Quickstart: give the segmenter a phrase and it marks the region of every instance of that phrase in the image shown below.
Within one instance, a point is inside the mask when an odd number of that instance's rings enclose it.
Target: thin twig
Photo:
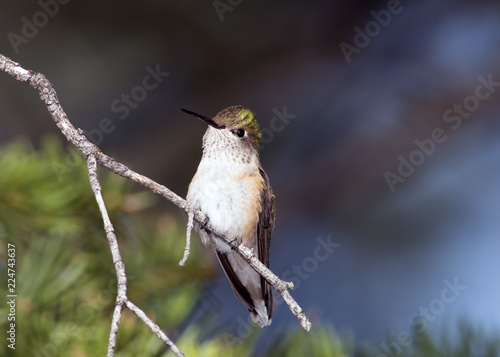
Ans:
[[[214,234],[221,239],[222,239],[231,246],[234,250],[238,251],[244,260],[250,265],[275,288],[287,304],[290,310],[296,317],[304,330],[309,331],[312,325],[302,309],[289,293],[287,289],[293,289],[294,286],[292,282],[287,282],[280,279],[256,257],[252,250],[242,244],[236,246],[235,241],[229,241],[227,238],[212,232]]]
[[[115,309],[113,315],[108,343],[107,357],[112,357],[115,353],[117,334],[125,299],[126,301],[127,281],[125,267],[122,260],[113,226],[109,217],[101,192],[101,187],[97,175],[97,167],[95,157],[91,155],[87,159],[87,166],[90,184],[102,216],[107,239],[110,247],[117,277],[118,285],[118,290]]]
[[[186,244],[183,257],[179,263],[179,266],[184,266],[187,260],[190,253],[190,249],[191,235],[194,223],[193,222],[194,217],[194,213],[192,210],[188,209],[188,220],[186,228]]]
[[[121,316],[124,306],[123,301],[119,301],[118,296],[117,297],[115,307],[113,314],[110,332],[108,340],[108,348],[107,352],[106,357],[113,357],[115,353],[116,344],[117,340],[117,336],[119,325],[121,320]]]
[[[155,323],[139,308],[129,300],[126,301],[126,306],[133,312],[156,334],[159,339],[163,342],[173,351],[176,356],[180,357],[184,357],[184,355],[179,349],[168,337],[159,327],[156,323]]]
[[[90,184],[100,210],[103,220],[107,238],[112,254],[114,264],[118,279],[118,290],[115,309],[113,315],[108,345],[107,357],[111,357],[115,355],[116,339],[123,308],[126,306],[148,325],[151,329],[177,356],[182,357],[184,356],[177,347],[144,312],[129,300],[127,296],[127,280],[125,272],[125,267],[122,260],[113,226],[110,220],[101,192],[101,187],[97,175],[96,162],[96,158],[92,155],[87,158],[87,165]]]
[[[57,125],[68,140],[74,144],[82,153],[85,157],[94,156],[98,164],[123,177],[129,179],[142,185],[170,201],[189,214],[189,210],[186,201],[167,188],[146,177],[131,170],[126,166],[116,161],[112,158],[102,153],[97,146],[91,143],[85,136],[82,130],[76,128],[72,125],[60,104],[53,86],[42,74],[24,69],[17,63],[0,54],[0,69],[18,80],[29,84],[39,91],[41,98],[46,104],[50,113]],[[310,330],[311,324],[303,311],[287,290],[293,288],[293,284],[281,280],[256,258],[252,251],[243,245],[236,245],[209,225],[204,227],[218,238],[223,240],[242,256],[245,261],[271,284],[282,296],[292,312],[306,331]],[[205,214],[197,210],[194,214],[194,219],[202,225],[207,221]]]

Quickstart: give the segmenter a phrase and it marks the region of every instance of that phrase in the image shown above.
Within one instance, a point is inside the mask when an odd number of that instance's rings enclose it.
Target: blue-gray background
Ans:
[[[54,16],[41,16],[42,6],[34,1],[3,1],[0,5],[0,51],[27,68],[44,73],[54,84],[64,108],[75,126],[91,132],[106,122],[107,131],[99,141],[101,149],[184,196],[199,161],[204,125],[179,111],[184,107],[212,117],[223,107],[240,103],[254,111],[267,134],[261,158],[277,196],[277,222],[272,244],[271,266],[275,272],[299,283],[293,295],[314,321],[329,321],[342,331],[351,331],[358,343],[379,344],[390,333],[412,330],[412,322],[429,333],[464,318],[490,332],[500,326],[499,250],[500,203],[500,86],[494,83],[500,81],[500,3],[493,1],[294,1],[234,1],[223,14],[218,14],[212,1],[154,2],[71,1],[49,9]],[[3,75],[0,81],[0,143],[25,134],[36,143],[42,135],[58,132],[34,90]],[[211,292],[230,322],[237,316],[247,319],[246,311],[233,296],[222,274]],[[148,71],[147,67],[169,73],[154,90],[139,90]],[[293,317],[283,305],[277,307],[271,330],[297,324]],[[125,93],[138,98],[123,119],[111,105]],[[398,170],[402,159],[419,161],[411,174],[404,178]],[[24,18],[41,26],[13,45],[23,34]],[[325,259],[318,240],[334,242],[336,247]],[[272,119],[285,108],[291,119],[285,126]],[[418,154],[415,139],[428,143],[427,154]],[[441,143],[428,144],[435,130],[441,129]],[[389,172],[402,178],[391,188],[386,179]],[[454,293],[445,289],[456,281],[461,287]],[[346,56],[342,48],[348,45],[356,50]],[[487,80],[493,83],[489,88],[477,87]],[[165,201],[160,209],[176,209]],[[458,104],[468,108],[457,114]]]

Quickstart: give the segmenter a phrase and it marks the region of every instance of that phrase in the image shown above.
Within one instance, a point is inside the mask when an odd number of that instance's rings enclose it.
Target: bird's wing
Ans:
[[[240,279],[233,268],[230,262],[226,253],[222,253],[216,250],[215,250],[220,264],[226,276],[229,281],[234,292],[238,299],[244,303],[247,308],[251,311],[255,311],[255,305],[250,293],[247,289],[242,283]]]
[[[259,168],[260,175],[262,176],[264,188],[261,195],[262,209],[259,215],[257,230],[258,259],[269,268],[269,254],[272,232],[274,228],[275,218],[275,204],[274,199],[275,197],[269,182],[267,175],[263,169]],[[269,320],[272,318],[273,304],[271,286],[265,279],[261,277],[261,282],[262,294],[267,308]]]

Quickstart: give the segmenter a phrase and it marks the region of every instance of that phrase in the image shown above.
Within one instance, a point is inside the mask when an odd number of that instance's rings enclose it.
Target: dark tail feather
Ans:
[[[250,311],[255,310],[254,302],[250,294],[244,285],[243,285],[233,269],[225,253],[216,252],[217,256],[226,276],[228,279],[234,292],[238,299],[242,301]]]
[[[272,317],[272,309],[273,303],[272,299],[271,286],[262,277],[260,281],[261,287],[260,298],[264,303],[266,312],[261,306],[257,306],[255,305],[261,301],[255,301],[248,289],[243,284],[232,266],[226,253],[223,253],[216,251],[217,256],[222,267],[226,275],[237,298],[247,307],[251,314],[253,321],[258,323],[262,327],[270,324]],[[243,259],[238,256],[237,259]],[[238,254],[236,253],[228,253],[231,254]]]

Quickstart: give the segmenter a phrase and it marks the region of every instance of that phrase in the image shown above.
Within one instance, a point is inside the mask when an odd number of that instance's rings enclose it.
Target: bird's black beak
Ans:
[[[194,112],[189,110],[183,109],[181,109],[182,111],[186,113],[194,116],[204,121],[210,125],[211,126],[217,129],[222,129],[226,127],[225,125],[219,125],[212,119]]]

